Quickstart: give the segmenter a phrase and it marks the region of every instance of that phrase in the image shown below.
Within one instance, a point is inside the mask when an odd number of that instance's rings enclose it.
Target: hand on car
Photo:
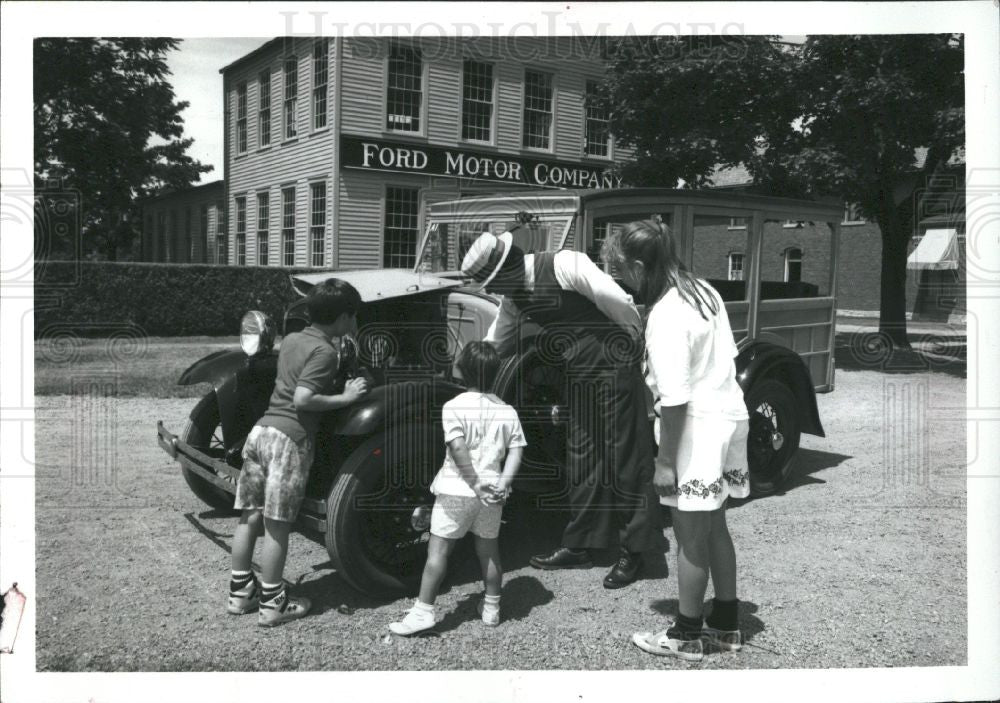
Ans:
[[[674,466],[658,458],[655,460],[655,471],[653,479],[653,486],[656,493],[661,496],[667,496],[674,495],[677,490],[676,484],[677,478]]]
[[[367,393],[368,389],[368,383],[366,379],[358,377],[347,381],[342,395],[350,402],[354,402]]]

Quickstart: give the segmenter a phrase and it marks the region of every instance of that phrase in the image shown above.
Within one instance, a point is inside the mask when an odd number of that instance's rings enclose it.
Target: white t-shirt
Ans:
[[[478,479],[486,483],[493,483],[499,479],[507,450],[514,447],[523,447],[527,445],[516,410],[493,394],[469,391],[461,394],[445,403],[442,409],[442,420],[446,444],[459,437],[464,437]],[[431,491],[435,494],[476,497],[474,491],[462,477],[449,450],[444,462],[431,486]]]
[[[706,309],[707,320],[703,318],[697,309],[683,300],[676,288],[671,289],[653,307],[648,316],[645,334],[647,361],[646,382],[661,408],[687,403],[687,415],[695,417],[712,417],[739,420],[748,418],[742,390],[736,380],[734,358],[737,352],[724,302],[716,291],[706,284],[707,289],[717,302],[718,313],[714,315]]]

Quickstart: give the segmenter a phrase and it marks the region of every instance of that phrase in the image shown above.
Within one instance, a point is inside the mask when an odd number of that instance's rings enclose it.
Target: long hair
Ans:
[[[669,228],[661,222],[645,221],[634,221],[624,225],[621,232],[609,235],[602,245],[602,259],[613,266],[626,267],[629,261],[637,260],[643,263],[643,275],[639,292],[644,303],[651,306],[657,302],[672,288],[676,288],[681,298],[697,310],[704,319],[708,319],[706,311],[713,315],[718,314],[719,308],[716,298],[706,284],[687,270],[677,254],[675,238]]]

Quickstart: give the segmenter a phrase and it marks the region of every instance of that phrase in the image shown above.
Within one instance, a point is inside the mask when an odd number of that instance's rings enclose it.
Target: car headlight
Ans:
[[[246,313],[242,319],[240,330],[240,343],[243,350],[248,356],[253,356],[271,351],[276,337],[276,326],[270,317],[261,311],[252,310]]]

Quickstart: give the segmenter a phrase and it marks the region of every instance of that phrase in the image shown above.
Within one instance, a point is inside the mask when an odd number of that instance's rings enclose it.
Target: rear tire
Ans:
[[[800,434],[800,424],[797,405],[790,389],[782,382],[772,379],[765,379],[753,386],[745,399],[749,415],[749,432],[747,440],[747,454],[749,466],[751,496],[758,497],[770,495],[779,490],[793,472],[793,460],[799,446]]]
[[[536,348],[532,348],[503,368],[495,383],[497,394],[517,411],[527,443],[521,465],[514,484],[515,490],[538,494],[562,491],[564,483],[568,414],[568,406],[565,371],[564,366],[543,359]]]
[[[180,437],[181,441],[197,449],[204,454],[221,461],[225,461],[225,448],[222,437],[219,408],[215,392],[212,392],[202,398],[192,411]],[[195,495],[207,505],[218,510],[235,514],[234,503],[234,496],[212,484],[182,465],[181,469],[184,480]]]

